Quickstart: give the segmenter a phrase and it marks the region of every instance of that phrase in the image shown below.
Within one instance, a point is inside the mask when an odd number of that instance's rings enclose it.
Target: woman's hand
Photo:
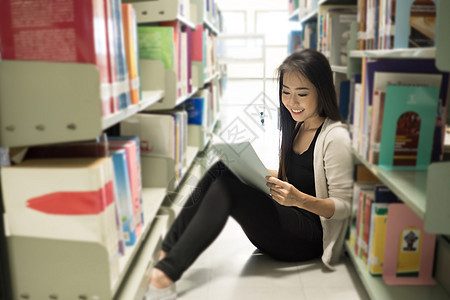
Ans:
[[[272,198],[280,204],[286,206],[293,206],[302,207],[301,205],[303,193],[301,192],[291,184],[287,182],[281,180],[272,176],[267,176],[265,177],[269,182],[265,184],[270,188],[270,192],[272,196]]]
[[[275,170],[268,169],[268,173],[269,172],[271,176],[276,177],[278,177],[278,172],[279,171]]]

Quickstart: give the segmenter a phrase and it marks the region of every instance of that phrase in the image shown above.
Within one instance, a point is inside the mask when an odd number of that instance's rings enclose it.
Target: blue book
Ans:
[[[341,115],[344,120],[347,120],[349,115],[350,95],[350,81],[342,81],[340,85],[339,98],[339,102],[338,100],[339,106],[339,110]]]
[[[129,90],[129,80],[127,63],[126,58],[124,35],[122,23],[121,0],[111,0],[112,12],[114,28],[115,41],[114,41],[116,60],[116,66],[117,82],[114,87],[114,93],[118,95],[119,105],[119,109],[123,109],[131,105],[131,100]]]
[[[140,141],[139,136],[108,136],[108,140],[113,141],[133,141],[136,143],[137,157],[138,162],[139,174],[142,174],[141,170],[140,151]],[[141,211],[140,215],[141,219],[141,224],[144,225],[144,220],[143,209],[142,211],[143,206],[142,191],[140,194],[140,203]],[[139,185],[142,189],[142,179],[140,176],[139,181],[140,179],[140,185]]]
[[[191,98],[185,101],[184,105],[183,105],[188,114],[188,124],[191,125],[204,125],[206,121],[206,99],[202,97],[198,97],[194,98]]]
[[[117,191],[117,206],[120,219],[122,224],[122,228],[124,233],[124,240],[126,246],[131,246],[135,244],[136,240],[136,234],[132,202],[130,183],[128,175],[127,158],[125,150],[116,150],[111,152],[114,168],[116,185]]]

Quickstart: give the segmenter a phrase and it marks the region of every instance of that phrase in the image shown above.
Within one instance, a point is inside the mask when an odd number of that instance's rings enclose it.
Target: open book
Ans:
[[[212,144],[212,148],[219,156],[224,164],[244,183],[268,194],[270,194],[270,190],[266,185],[266,181],[265,176],[271,176],[264,164],[261,161],[250,143],[251,142],[242,142],[238,143],[216,143]]]

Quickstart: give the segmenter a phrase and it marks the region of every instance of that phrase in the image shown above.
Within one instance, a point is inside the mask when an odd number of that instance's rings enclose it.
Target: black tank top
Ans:
[[[291,147],[290,154],[290,163],[288,167],[287,174],[288,181],[293,185],[300,191],[315,197],[316,195],[315,191],[314,170],[313,165],[314,155],[314,149],[317,138],[321,130],[322,124],[317,130],[313,139],[309,147],[306,151],[301,154],[295,153]],[[299,125],[296,134],[300,127]]]

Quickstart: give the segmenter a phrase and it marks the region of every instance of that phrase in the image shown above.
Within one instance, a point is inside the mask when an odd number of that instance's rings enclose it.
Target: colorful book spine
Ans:
[[[141,185],[139,164],[139,160],[137,156],[138,151],[136,143],[129,141],[110,141],[109,146],[110,150],[118,150],[122,149],[126,150],[128,171],[129,176],[132,200],[133,206],[133,212],[136,229],[136,235],[138,238],[141,234],[143,225],[141,218],[142,211],[141,202]]]
[[[143,211],[142,185],[142,178],[141,159],[140,144],[140,140],[138,136],[108,136],[108,141],[112,142],[116,141],[127,142],[132,142],[135,144],[136,152],[137,163],[135,167],[137,168],[138,179],[138,183],[140,199],[140,205],[139,209],[137,206],[136,210],[140,210],[141,212],[140,216],[141,224],[145,224],[145,221]]]
[[[116,51],[115,42],[116,36],[114,30],[114,26],[113,11],[112,4],[110,0],[104,0],[105,18],[106,33],[107,47],[107,52],[108,70],[110,86],[110,105],[109,109],[111,113],[116,113],[119,109],[119,102],[118,95],[114,93],[114,86],[117,81],[117,72]]]
[[[112,14],[113,21],[112,24],[115,37],[114,42],[115,50],[114,50],[116,61],[116,77],[117,81],[113,84],[113,92],[118,98],[119,109],[123,109],[127,107],[131,104],[130,94],[129,77],[127,62],[127,56],[125,46],[124,33],[122,23],[122,19],[121,0],[111,0]]]
[[[371,211],[371,225],[370,236],[369,255],[367,265],[369,273],[373,275],[381,275],[383,270],[384,254],[384,250],[386,234],[386,226],[389,203],[373,203]]]
[[[140,100],[139,92],[140,88],[140,81],[138,71],[138,49],[136,49],[136,32],[137,28],[136,17],[135,12],[131,4],[122,4],[122,11],[123,23],[122,21],[124,35],[124,39],[128,70],[129,76],[130,96],[132,104],[137,104]]]
[[[27,1],[18,3],[12,0],[5,0],[0,2],[0,41],[3,59],[86,63],[93,64],[98,68],[100,78],[101,92],[102,114],[105,116],[111,113],[110,104],[111,99],[110,88],[110,80],[108,71],[106,29],[104,0],[66,1],[51,0],[47,1]]]
[[[120,220],[124,235],[125,246],[130,246],[134,245],[136,241],[136,223],[134,219],[133,207],[130,184],[127,161],[126,151],[122,149],[123,150],[116,150],[112,151],[111,156],[113,160],[117,191],[116,205],[117,205]]]

